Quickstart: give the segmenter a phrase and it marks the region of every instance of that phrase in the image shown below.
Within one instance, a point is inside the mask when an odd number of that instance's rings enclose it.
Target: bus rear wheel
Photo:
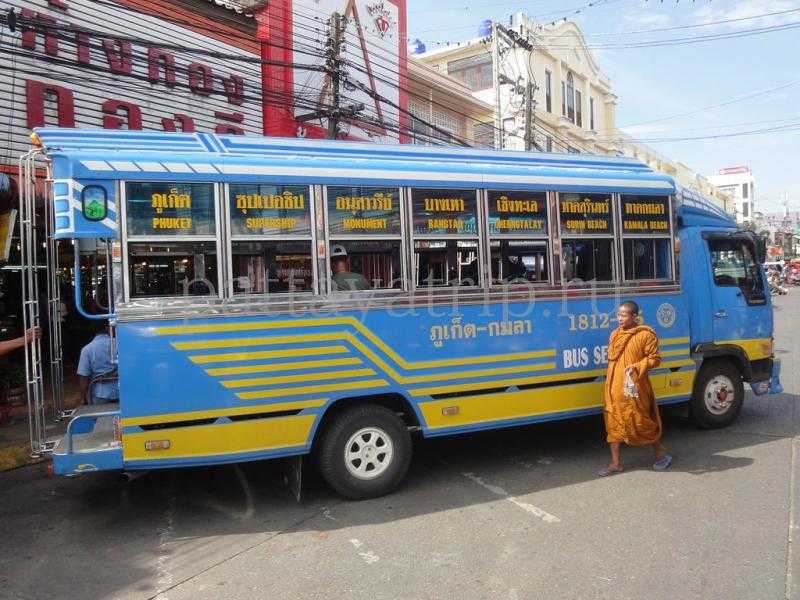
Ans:
[[[362,405],[346,409],[336,415],[324,431],[318,447],[317,456],[320,472],[327,483],[338,493],[347,498],[356,500],[379,497],[388,493],[397,487],[404,477],[410,465],[412,453],[412,442],[406,424],[392,411],[382,406],[374,405]]]
[[[695,385],[691,403],[691,412],[693,420],[701,427],[708,429],[722,428],[728,426],[737,419],[742,408],[744,397],[744,387],[740,372],[734,365],[725,360],[715,360],[703,366]]]

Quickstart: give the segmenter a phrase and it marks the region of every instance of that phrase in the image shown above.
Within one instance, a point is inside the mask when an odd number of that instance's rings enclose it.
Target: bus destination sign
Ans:
[[[260,235],[285,235],[310,237],[310,213],[308,187],[292,185],[281,186],[236,184],[230,186],[229,198],[231,233],[235,236]]]
[[[400,235],[400,217],[399,190],[395,188],[361,187],[336,187],[332,186],[327,188],[329,228],[331,235]]]
[[[166,183],[127,183],[127,216],[129,236],[148,235],[167,236],[182,235],[207,235],[216,232],[213,188],[212,184],[190,184]]]
[[[414,218],[414,235],[449,234],[460,234],[473,235],[477,234],[476,194],[474,190],[416,189],[412,191],[412,206]]]
[[[586,194],[562,193],[559,199],[560,220],[562,233],[575,235],[580,234],[613,234],[612,207],[611,195],[605,194]]]
[[[626,234],[669,234],[670,228],[670,219],[668,197],[632,196],[622,195],[622,231]]]
[[[505,192],[489,191],[488,195],[489,215],[489,234],[494,235],[510,234],[523,235],[547,235],[547,205],[545,192]]]

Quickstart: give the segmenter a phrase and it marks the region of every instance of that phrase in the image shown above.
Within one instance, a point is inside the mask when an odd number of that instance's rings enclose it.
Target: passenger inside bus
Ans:
[[[547,283],[548,279],[547,262],[547,247],[546,242],[533,240],[491,240],[490,245],[492,256],[492,283],[496,285],[504,283]]]
[[[415,242],[416,280],[416,286],[478,286],[478,243],[471,240],[419,240]]]
[[[585,240],[565,240],[562,245],[562,251],[564,274],[564,279],[568,282],[613,281],[613,266],[612,241],[607,239],[587,239]]]
[[[118,401],[119,395],[117,379],[111,375],[116,371],[115,357],[112,357],[112,346],[108,322],[104,320],[92,321],[95,334],[93,340],[82,349],[77,369],[81,399],[86,399],[89,404],[98,404]],[[102,376],[108,376],[106,381]],[[95,382],[90,389],[90,383]]]
[[[346,249],[341,244],[336,244],[331,247],[331,269],[333,273],[332,282],[334,291],[351,291],[368,290],[372,288],[366,278],[360,273],[355,273],[350,271],[350,264]]]

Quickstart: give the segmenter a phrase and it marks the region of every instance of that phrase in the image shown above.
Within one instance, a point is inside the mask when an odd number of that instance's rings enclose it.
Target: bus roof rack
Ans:
[[[678,215],[683,218],[684,225],[711,225],[736,227],[736,222],[732,215],[726,212],[716,201],[693,188],[681,186],[678,191]]]
[[[210,175],[217,181],[246,183],[281,173],[283,183],[315,183],[368,185],[395,178],[401,185],[434,187],[489,187],[497,189],[530,189],[605,193],[619,191],[635,194],[675,194],[673,179],[632,158],[581,154],[528,152],[439,146],[385,145],[368,142],[227,135],[208,133],[175,133],[116,130],[37,128],[36,132],[47,154],[55,158],[56,178],[99,178],[136,180],[169,178],[174,181],[208,180]]]

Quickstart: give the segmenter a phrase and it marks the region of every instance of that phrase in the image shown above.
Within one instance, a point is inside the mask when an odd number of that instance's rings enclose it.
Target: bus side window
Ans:
[[[623,273],[625,281],[667,281],[673,279],[672,264],[672,231],[670,197],[666,196],[621,194],[620,214],[623,256]]]
[[[419,188],[411,190],[414,237],[414,283],[418,287],[467,286],[480,286],[480,258],[477,220],[477,192],[473,189],[439,189]]]
[[[614,234],[612,194],[559,193],[558,200],[560,228],[562,237],[562,281],[578,283],[592,281],[604,282],[613,281],[615,277],[614,262]]]
[[[130,298],[194,296],[219,296],[219,271],[216,235],[216,203],[213,184],[203,183],[159,182],[127,182],[126,187],[126,234],[129,275],[129,294]]]
[[[670,242],[669,238],[644,239],[638,238],[623,239],[623,249],[625,280],[660,280],[671,279],[671,270]]]
[[[329,270],[331,292],[351,292],[375,289],[403,289],[402,258],[402,231],[399,187],[327,186],[326,191],[327,203],[330,265]]]
[[[301,185],[244,184],[230,184],[228,196],[231,239],[230,254],[232,265],[232,291],[234,295],[257,295],[283,293],[308,293],[313,291],[313,266],[309,187]]]
[[[487,191],[488,211],[488,223],[491,276],[491,285],[518,285],[548,283],[550,279],[548,264],[548,219],[547,196],[545,192],[516,191]]]

